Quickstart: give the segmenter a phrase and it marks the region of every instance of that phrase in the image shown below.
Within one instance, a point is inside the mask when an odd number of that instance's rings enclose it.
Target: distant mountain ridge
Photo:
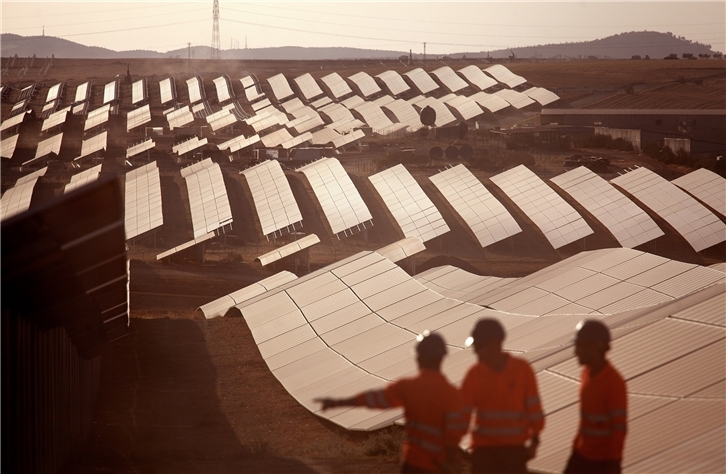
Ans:
[[[669,33],[645,31],[624,33],[586,42],[541,45],[484,52],[473,52],[448,54],[449,57],[478,57],[507,58],[513,53],[518,58],[575,58],[593,56],[602,58],[625,59],[637,55],[659,59],[674,53],[680,58],[684,52],[695,56],[714,53],[710,46],[688,40]],[[211,48],[207,46],[195,46],[190,49],[184,48],[163,53],[145,50],[115,51],[105,48],[84,45],[65,39],[47,36],[24,36],[12,34],[1,34],[0,41],[2,57],[27,57],[31,56],[44,57],[100,59],[186,57],[191,54],[192,58],[211,58]],[[339,47],[323,48],[312,48],[288,46],[284,47],[222,50],[222,59],[265,60],[328,60],[351,59],[389,59],[409,56],[407,52]],[[414,58],[420,59],[423,55],[413,54]]]

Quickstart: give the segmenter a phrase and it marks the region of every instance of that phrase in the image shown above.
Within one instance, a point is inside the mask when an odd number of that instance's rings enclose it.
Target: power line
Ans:
[[[58,36],[58,37],[62,38],[80,36],[87,36],[101,34],[120,32],[131,31],[154,28],[159,28],[169,26],[175,26],[185,24],[204,22],[209,21],[206,19],[200,19],[196,20],[192,20],[183,22],[179,22],[156,25],[135,27],[118,29],[114,30],[106,30],[93,32],[81,33],[76,33]]]
[[[124,11],[139,11],[139,6],[134,7],[118,9],[110,9],[87,11],[80,11],[76,9],[66,12],[49,14],[44,12],[43,17],[56,16],[78,16],[81,14],[112,13]],[[157,5],[145,3],[143,9],[160,8],[169,8],[174,5],[188,5],[188,2],[184,2],[168,3],[164,2]],[[7,20],[10,19],[36,18],[38,15],[32,14],[34,15],[9,16],[3,15],[3,19]],[[164,14],[168,15],[169,11]]]

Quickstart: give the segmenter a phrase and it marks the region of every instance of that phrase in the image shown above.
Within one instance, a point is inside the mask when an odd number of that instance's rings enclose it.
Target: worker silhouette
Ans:
[[[627,391],[624,379],[605,357],[610,348],[610,332],[606,325],[596,320],[586,320],[578,323],[575,341],[575,353],[580,364],[584,366],[581,374],[580,395],[580,423],[571,454],[564,472],[568,474],[619,474],[627,428]]]
[[[441,363],[448,350],[441,335],[426,332],[417,337],[416,358],[420,373],[415,377],[402,379],[392,383],[383,389],[367,391],[346,399],[321,398],[314,401],[321,402],[324,411],[330,408],[345,406],[363,406],[382,409],[402,406],[404,410],[406,438],[403,447],[401,472],[405,474],[440,472],[448,472],[451,461],[456,456],[459,441],[467,429],[460,392],[452,386],[440,371]]]
[[[462,385],[462,391],[465,407],[476,418],[472,431],[472,473],[491,473],[502,474],[527,472],[526,462],[535,457],[539,441],[539,434],[545,425],[535,375],[528,362],[502,351],[502,345],[505,338],[505,330],[497,319],[485,318],[478,321],[466,343],[467,347],[473,345],[479,361],[468,370]]]

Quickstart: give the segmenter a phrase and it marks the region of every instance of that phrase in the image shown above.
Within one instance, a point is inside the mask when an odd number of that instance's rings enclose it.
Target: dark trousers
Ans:
[[[573,450],[563,474],[621,474],[621,460],[590,460],[583,457],[576,451]]]
[[[527,457],[525,446],[501,446],[499,447],[477,447],[473,449],[472,456],[472,474],[525,474],[528,472],[526,467]]]
[[[432,474],[438,471],[433,471],[427,470],[410,464],[404,463],[401,466],[401,474]]]

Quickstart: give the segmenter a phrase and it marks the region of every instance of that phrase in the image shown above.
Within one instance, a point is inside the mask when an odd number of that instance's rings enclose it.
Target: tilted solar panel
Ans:
[[[241,172],[245,177],[252,193],[254,203],[261,226],[263,235],[267,236],[288,228],[302,221],[302,216],[287,179],[279,163],[275,160],[268,160],[245,170]]]

